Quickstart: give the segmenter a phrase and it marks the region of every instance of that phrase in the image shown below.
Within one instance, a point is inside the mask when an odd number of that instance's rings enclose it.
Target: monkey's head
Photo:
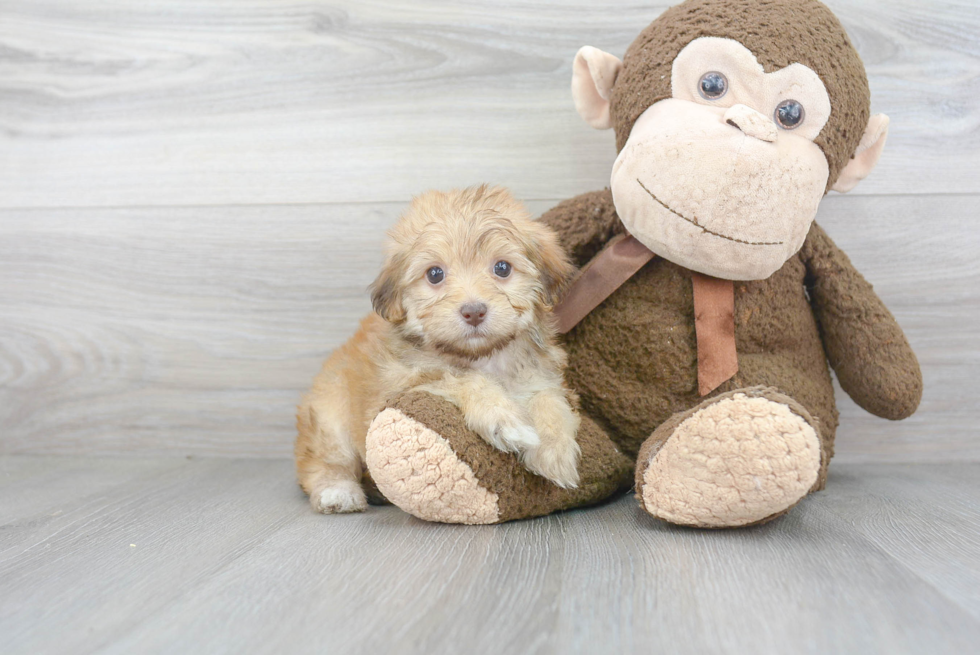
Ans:
[[[578,113],[594,128],[615,128],[619,155],[613,167],[611,186],[617,213],[630,233],[660,256],[691,269],[720,278],[740,280],[763,279],[775,272],[801,247],[826,191],[848,192],[875,167],[887,135],[888,117],[870,114],[869,88],[862,62],[836,17],[818,0],[689,0],[662,13],[629,47],[623,60],[589,46],[580,49],[574,62],[572,88]]]

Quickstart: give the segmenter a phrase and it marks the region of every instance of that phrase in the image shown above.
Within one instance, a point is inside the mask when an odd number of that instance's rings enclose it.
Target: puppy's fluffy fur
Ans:
[[[357,333],[327,360],[297,412],[298,434],[295,450],[299,481],[315,509],[328,514],[364,510],[367,501],[360,483],[364,471],[365,439],[368,427],[387,399],[407,389],[421,389],[449,400],[461,409],[467,426],[497,448],[519,454],[526,467],[563,487],[577,486],[579,447],[574,438],[579,424],[574,395],[562,385],[565,353],[557,344],[549,308],[574,271],[552,231],[531,219],[525,208],[504,189],[481,187],[446,193],[430,192],[415,198],[401,220],[389,231],[384,267],[371,289],[375,312],[363,319]]]

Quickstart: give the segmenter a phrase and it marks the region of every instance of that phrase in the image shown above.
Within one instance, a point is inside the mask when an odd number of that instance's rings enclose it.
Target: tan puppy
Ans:
[[[550,229],[533,221],[525,208],[504,189],[483,186],[449,193],[429,192],[414,199],[401,220],[389,231],[384,267],[371,289],[375,312],[363,319],[359,331],[327,360],[297,412],[298,436],[295,447],[299,481],[315,509],[325,513],[361,511],[366,507],[366,497],[360,483],[364,469],[366,432],[387,399],[407,389],[421,389],[442,397],[459,406],[469,427],[495,447],[518,454],[527,468],[566,488],[577,486],[579,449],[575,436],[580,420],[573,408],[575,395],[563,386],[564,352],[556,343],[550,307],[574,270]]]

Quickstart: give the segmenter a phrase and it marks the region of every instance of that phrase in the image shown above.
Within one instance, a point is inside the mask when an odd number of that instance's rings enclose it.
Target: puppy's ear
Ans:
[[[402,293],[403,279],[407,258],[401,253],[396,253],[386,258],[384,266],[376,279],[370,286],[372,304],[375,311],[385,320],[394,323],[402,321],[406,317],[402,301]]]
[[[555,305],[577,270],[571,262],[569,256],[560,244],[556,234],[549,228],[542,223],[532,223],[533,234],[532,245],[528,253],[530,259],[539,270],[544,286],[544,301],[549,305]]]

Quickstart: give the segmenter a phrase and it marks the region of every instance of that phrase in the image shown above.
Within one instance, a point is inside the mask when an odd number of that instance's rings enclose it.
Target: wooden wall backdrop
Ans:
[[[570,63],[579,45],[591,44],[621,55],[636,33],[668,5],[662,2],[349,0],[344,2],[258,0],[0,0],[0,453],[290,456],[293,406],[328,351],[346,338],[369,307],[365,290],[379,262],[379,239],[414,192],[490,181],[508,185],[538,213],[563,198],[605,186],[614,154],[612,133],[592,131],[574,113],[569,91]],[[868,66],[875,109],[893,117],[892,132],[880,167],[855,193],[826,198],[818,219],[865,273],[904,325],[924,367],[927,393],[917,417],[897,425],[871,418],[839,393],[844,419],[837,441],[840,460],[979,459],[980,288],[980,8],[975,0],[831,0]]]

